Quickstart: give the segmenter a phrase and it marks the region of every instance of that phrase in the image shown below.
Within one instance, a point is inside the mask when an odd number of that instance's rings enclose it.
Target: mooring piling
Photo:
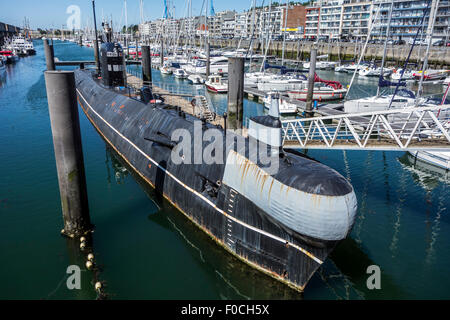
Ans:
[[[46,63],[47,71],[51,71],[55,70],[54,51],[53,45],[50,45],[47,38],[46,40],[45,38],[44,44],[44,48]]]
[[[312,104],[313,98],[314,89],[315,75],[316,63],[317,53],[317,49],[314,48],[311,50],[310,63],[308,78],[308,90],[307,92],[305,112],[307,117],[312,117],[313,115],[313,102]]]
[[[96,64],[97,73],[100,73],[99,51],[98,39],[98,35],[96,21],[95,1],[96,0],[92,0],[92,4],[94,23],[94,30],[95,34],[94,47],[94,53]]]
[[[45,77],[46,87],[53,140],[58,179],[64,224],[63,234],[70,237],[75,237],[90,231],[92,227],[90,221],[84,164],[77,101],[75,87],[75,81],[74,72],[70,71],[45,71]]]
[[[160,55],[160,66],[162,67],[164,64],[164,39],[162,36],[161,40]]]
[[[227,120],[227,128],[233,130],[242,129],[243,123],[243,113],[244,91],[244,65],[245,59],[240,57],[233,57],[229,58],[228,75],[229,73],[228,88],[228,97]]]
[[[206,76],[207,80],[210,75],[210,45],[209,41],[207,41],[206,46]]]
[[[141,47],[142,57],[142,68],[143,84],[151,86],[152,82],[152,76],[151,63],[152,65],[151,59],[150,46],[145,45]]]

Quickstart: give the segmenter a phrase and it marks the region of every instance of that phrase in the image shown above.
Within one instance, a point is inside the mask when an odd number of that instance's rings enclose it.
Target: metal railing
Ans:
[[[361,113],[288,120],[282,120],[283,144],[285,148],[340,149],[356,149],[397,150],[444,149],[450,151],[450,104],[441,106],[431,106],[414,108],[394,109],[383,111]]]

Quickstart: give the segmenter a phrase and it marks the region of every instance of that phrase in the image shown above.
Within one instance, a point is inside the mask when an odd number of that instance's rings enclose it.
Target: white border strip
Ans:
[[[76,91],[83,99],[89,107],[91,111],[121,137],[131,145],[146,158],[155,165],[162,170],[170,177],[185,188],[196,195],[204,201],[211,206],[217,211],[225,216],[229,219],[243,226],[268,237],[293,247],[299,250],[318,263],[323,265],[323,261],[316,257],[311,253],[295,244],[273,235],[269,233],[254,227],[250,225],[231,216],[221,209],[217,207],[214,203],[204,196],[185,184],[164,168],[159,165],[159,164],[140,149],[131,141],[123,135],[94,110],[81,93],[77,87]]]

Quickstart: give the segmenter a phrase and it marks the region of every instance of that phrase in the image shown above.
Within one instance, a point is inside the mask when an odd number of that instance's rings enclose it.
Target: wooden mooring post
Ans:
[[[243,113],[244,91],[244,65],[245,59],[243,58],[234,57],[229,59],[229,66],[228,95],[227,122],[227,128],[233,130],[242,129],[243,125]]]
[[[317,55],[317,48],[316,50],[315,48],[311,50],[310,65],[308,77],[308,88],[306,100],[306,117],[313,117],[313,107],[312,109],[313,103],[314,86],[315,78],[316,61]]]

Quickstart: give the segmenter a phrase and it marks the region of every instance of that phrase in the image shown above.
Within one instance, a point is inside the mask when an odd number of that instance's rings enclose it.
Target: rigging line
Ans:
[[[383,72],[386,56],[387,49],[387,45],[388,39],[390,35],[390,26],[392,19],[393,8],[394,2],[395,1],[391,0],[391,3],[389,13],[388,23],[386,32],[386,36],[385,40],[383,53],[382,62],[380,70],[379,82],[382,79],[384,79],[384,72]],[[378,85],[377,88],[377,93],[376,97],[379,97],[380,95],[380,85]],[[381,20],[380,18],[380,22],[381,24]]]
[[[369,30],[367,38],[358,61],[358,63],[353,74],[349,87],[347,91],[347,95],[348,95],[351,89],[357,72],[358,72],[359,66],[364,56],[365,51],[371,34],[374,26],[375,24],[374,22],[378,19],[380,11],[380,7],[378,7],[377,13],[374,19],[373,20]]]
[[[431,0],[427,2],[427,6],[424,11],[422,18],[420,25],[422,25],[418,28],[412,44],[408,55],[403,68],[401,72],[400,77],[397,83],[394,93],[391,98],[388,108],[389,111],[391,107],[395,97],[398,92],[404,73],[408,65],[408,62],[410,58],[414,48],[418,36],[423,27],[425,17],[430,7]]]
[[[423,87],[423,83],[425,75],[426,68],[428,67],[428,62],[429,52],[431,44],[432,38],[432,34],[434,29],[436,18],[437,12],[439,8],[439,6],[440,0],[433,0],[431,6],[428,25],[427,28],[427,47],[424,62],[422,69],[422,74],[419,82],[419,86],[417,90],[416,99],[416,107],[418,104],[419,98],[422,93]]]

